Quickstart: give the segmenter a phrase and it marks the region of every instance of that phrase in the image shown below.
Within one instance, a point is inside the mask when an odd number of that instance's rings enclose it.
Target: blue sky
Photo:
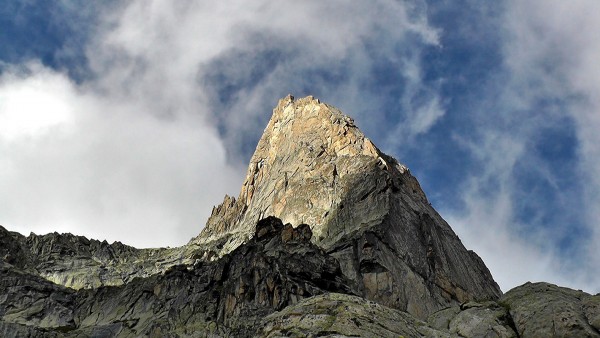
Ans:
[[[215,4],[193,1],[109,1],[101,5],[72,0],[51,2],[6,0],[0,10],[0,225],[23,233],[68,232],[145,247],[181,245],[199,232],[213,205],[219,204],[224,194],[237,195],[249,159],[277,100],[290,92],[296,96],[313,95],[344,110],[380,148],[409,166],[431,201],[468,247],[481,255],[504,291],[527,281],[543,280],[599,293],[600,193],[600,78],[600,41],[594,36],[600,29],[600,3],[594,0],[562,1],[558,0],[500,1],[380,1],[349,4],[345,2],[226,1]]]

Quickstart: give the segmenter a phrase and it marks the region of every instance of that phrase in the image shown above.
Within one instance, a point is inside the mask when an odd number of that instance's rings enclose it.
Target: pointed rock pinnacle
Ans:
[[[386,210],[375,205],[366,209],[367,204],[383,196],[378,196],[376,189],[393,189],[400,176],[408,173],[408,169],[393,159],[381,153],[375,146],[355,125],[353,120],[334,107],[323,103],[311,96],[299,99],[289,95],[279,101],[251,159],[244,184],[237,199],[227,196],[222,204],[215,208],[202,233],[195,241],[207,243],[228,236],[230,241],[223,246],[224,253],[230,251],[246,240],[253,232],[253,228],[259,219],[272,215],[294,225],[305,223],[312,225],[316,242],[332,243],[345,234],[364,224],[377,223],[384,217]],[[370,185],[360,201],[355,201],[347,196],[358,182]],[[415,179],[410,183],[415,186],[416,199],[425,201],[425,197]],[[371,178],[371,173],[376,173],[380,182],[364,181]],[[355,219],[353,223],[340,222],[349,216]],[[363,211],[360,216],[352,211],[341,213],[344,208],[348,210]],[[359,209],[354,208],[356,203],[365,205]]]
[[[235,249],[253,236],[257,221],[268,216],[275,216],[292,225],[309,224],[313,233],[310,240],[338,259],[344,275],[357,282],[357,288],[364,297],[386,305],[406,311],[421,318],[441,308],[474,299],[497,299],[502,293],[479,257],[471,251],[467,251],[451,228],[430,205],[418,182],[404,165],[384,154],[355,126],[354,121],[334,107],[323,103],[311,96],[295,100],[291,95],[279,101],[251,159],[244,183],[237,199],[227,196],[222,204],[214,209],[202,233],[189,244],[207,248],[208,257],[219,257]]]

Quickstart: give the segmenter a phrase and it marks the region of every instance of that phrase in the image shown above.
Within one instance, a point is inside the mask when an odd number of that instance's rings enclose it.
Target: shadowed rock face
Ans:
[[[254,238],[222,258],[212,262],[173,266],[164,273],[145,278],[137,278],[121,286],[103,287],[76,291],[56,284],[2,261],[0,265],[0,319],[0,333],[7,337],[24,335],[43,336],[128,336],[153,335],[159,337],[172,335],[213,334],[220,336],[251,336],[265,316],[309,297],[327,292],[354,294],[351,282],[343,275],[336,259],[332,257],[310,242],[311,232],[308,226],[292,228],[290,224],[284,225],[278,218],[270,217],[258,222]]]
[[[357,128],[352,120],[335,108],[311,97],[297,99],[289,96],[279,101],[251,160],[245,182],[237,199],[227,196],[222,204],[215,208],[203,231],[191,244],[218,244],[215,257],[226,253],[249,239],[257,220],[267,215],[274,215],[291,224],[309,223],[312,228],[314,242],[338,259],[345,274],[357,282],[360,294],[367,298],[423,318],[432,312],[444,307],[475,299],[496,299],[502,294],[481,259],[473,252],[467,251],[449,226],[429,204],[419,184],[406,167],[384,154]]]

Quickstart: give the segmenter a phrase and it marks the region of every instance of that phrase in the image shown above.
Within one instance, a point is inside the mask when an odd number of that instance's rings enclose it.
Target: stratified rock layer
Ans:
[[[297,99],[289,96],[279,101],[251,160],[246,178],[238,198],[226,197],[222,205],[215,208],[203,232],[189,244],[213,247],[215,257],[223,255],[248,240],[258,219],[268,215],[274,215],[294,225],[305,223],[311,224],[314,242],[338,259],[346,276],[357,282],[361,295],[388,306],[406,311],[421,318],[443,307],[475,299],[496,299],[502,294],[481,259],[471,251],[467,251],[449,226],[429,204],[419,184],[406,167],[384,154],[357,128],[352,120],[335,108],[312,97]]]

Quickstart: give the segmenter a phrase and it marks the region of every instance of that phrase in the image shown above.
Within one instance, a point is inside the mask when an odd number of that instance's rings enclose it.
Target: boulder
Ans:
[[[598,322],[598,296],[592,296],[584,292],[561,287],[547,283],[542,282],[538,283],[527,283],[511,290],[502,297],[500,302],[508,307],[519,335],[523,338],[532,337],[600,337]]]

